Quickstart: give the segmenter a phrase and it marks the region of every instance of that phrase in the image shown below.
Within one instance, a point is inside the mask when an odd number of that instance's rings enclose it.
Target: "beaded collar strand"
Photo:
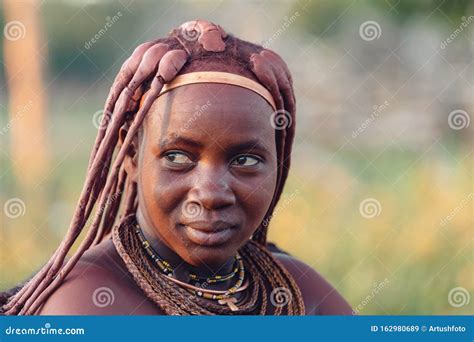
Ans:
[[[173,276],[174,269],[168,261],[167,261],[158,254],[146,238],[140,226],[135,222],[135,230],[142,245],[145,250],[150,257],[156,264],[163,273],[169,276]],[[242,265],[241,258],[238,253],[235,258],[233,270],[229,273],[224,275],[217,275],[210,277],[203,278],[194,273],[190,273],[189,276],[190,280],[196,283],[214,283],[223,282],[227,280],[232,279],[237,273]]]
[[[198,287],[179,280],[175,278],[173,273],[174,269],[169,262],[163,259],[154,249],[146,238],[140,226],[135,222],[135,232],[147,254],[164,274],[172,281],[188,290],[191,293],[197,296],[218,301],[219,304],[226,305],[233,311],[237,311],[239,307],[235,304],[237,300],[234,296],[235,294],[244,290],[249,284],[244,285],[245,269],[241,256],[237,253],[236,258],[235,257],[237,265],[231,273],[222,276],[218,275],[213,277],[203,278],[200,277],[195,274],[190,274],[190,280],[194,281],[204,280],[203,284],[220,282],[234,278],[234,276],[238,274],[237,280],[233,286],[224,291],[210,290],[200,286]]]
[[[244,283],[231,295],[227,298],[212,300],[198,295],[197,290],[213,295],[220,295],[219,291],[198,288],[190,284],[184,283],[161,272],[143,247],[138,235],[135,231],[136,216],[131,214],[122,218],[121,223],[112,227],[112,239],[116,249],[136,283],[151,301],[155,303],[166,315],[304,315],[305,309],[302,295],[293,278],[279,261],[264,247],[250,239],[238,252],[245,271]],[[286,305],[273,305],[273,292],[284,287],[291,293],[290,299]]]

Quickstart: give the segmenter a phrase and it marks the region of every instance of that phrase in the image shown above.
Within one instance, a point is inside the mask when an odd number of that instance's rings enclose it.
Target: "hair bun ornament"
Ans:
[[[227,33],[223,30],[221,26],[204,20],[195,20],[193,21],[186,22],[179,26],[182,37],[185,41],[190,42],[194,42],[197,40],[204,50],[212,52],[221,52],[225,50],[225,44],[224,40],[227,36]]]

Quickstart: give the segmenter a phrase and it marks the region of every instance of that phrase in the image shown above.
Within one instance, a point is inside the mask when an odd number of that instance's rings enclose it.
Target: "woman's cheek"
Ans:
[[[161,212],[168,212],[171,210],[172,204],[175,200],[174,195],[178,189],[177,186],[177,182],[173,181],[165,171],[164,173],[160,165],[161,160],[150,153],[147,157],[144,158],[141,170],[141,186],[148,208],[156,210],[157,209]]]
[[[241,181],[238,187],[240,190],[236,197],[241,198],[241,205],[244,209],[250,222],[257,227],[263,219],[270,205],[276,185],[276,176],[274,177],[265,174],[260,177],[256,177],[250,181]]]

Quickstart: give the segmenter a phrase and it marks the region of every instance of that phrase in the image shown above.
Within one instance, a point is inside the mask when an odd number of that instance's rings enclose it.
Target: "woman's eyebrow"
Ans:
[[[197,141],[190,138],[188,138],[179,136],[177,137],[169,138],[165,138],[161,140],[159,144],[160,148],[163,148],[168,145],[177,144],[182,144],[187,145],[192,147],[201,148],[205,145]]]
[[[258,150],[267,151],[266,147],[260,143],[260,141],[256,139],[252,139],[247,141],[228,145],[228,149],[233,151],[246,150]]]
[[[232,152],[236,151],[249,150],[258,150],[267,151],[267,148],[263,145],[262,145],[258,139],[252,139],[247,141],[230,144],[224,147],[222,144],[218,144],[221,148],[232,151]],[[176,137],[162,139],[159,144],[160,148],[164,148],[168,145],[180,144],[187,145],[191,147],[199,148],[203,148],[204,144],[195,140],[194,139],[180,136]]]

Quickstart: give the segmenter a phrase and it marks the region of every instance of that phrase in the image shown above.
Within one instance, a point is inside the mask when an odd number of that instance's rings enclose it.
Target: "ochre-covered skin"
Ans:
[[[68,231],[57,250],[40,271],[13,296],[1,310],[8,315],[36,314],[38,310],[71,272],[77,263],[90,258],[90,251],[96,251],[104,237],[109,234],[115,222],[120,218],[137,211],[137,193],[136,184],[130,178],[124,163],[134,140],[152,105],[158,97],[163,86],[179,74],[197,71],[221,71],[239,74],[261,83],[270,91],[280,112],[288,116],[290,124],[275,131],[276,164],[277,170],[276,184],[271,202],[262,222],[268,222],[281,194],[288,173],[295,126],[295,100],[290,73],[286,64],[275,52],[228,35],[220,26],[203,20],[198,20],[185,23],[171,32],[168,37],[139,45],[124,63],[115,79],[105,103],[103,120],[92,151],[84,186]],[[331,286],[315,275],[312,285],[296,280],[305,300],[309,301],[311,290],[315,295],[327,298],[327,309],[318,308],[319,312],[350,314],[350,308]],[[259,224],[251,239],[265,247],[268,224]],[[85,237],[75,253],[68,260],[66,256],[83,228],[87,229]],[[285,266],[294,277],[299,276],[293,262],[284,261]],[[138,105],[145,91],[148,91],[141,107]],[[85,224],[95,209],[92,223]],[[315,313],[315,309],[310,309],[306,312]]]

